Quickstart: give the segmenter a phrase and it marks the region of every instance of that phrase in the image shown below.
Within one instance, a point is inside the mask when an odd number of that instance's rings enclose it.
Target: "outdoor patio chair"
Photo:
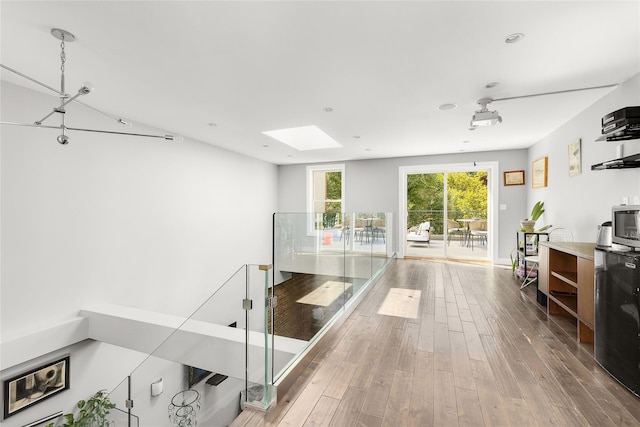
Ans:
[[[407,242],[426,244],[430,246],[430,221],[426,221],[420,224],[419,224],[415,231],[410,231],[407,235]]]
[[[488,230],[487,232],[487,220],[475,220],[471,221],[469,225],[471,245],[472,251],[474,247],[474,240],[477,239],[482,245],[487,243]]]
[[[465,228],[461,228],[459,223],[456,221],[452,219],[448,219],[447,222],[447,226],[448,244],[450,244],[451,240],[451,236],[458,235],[459,237],[460,242],[465,235],[466,231],[466,229]]]

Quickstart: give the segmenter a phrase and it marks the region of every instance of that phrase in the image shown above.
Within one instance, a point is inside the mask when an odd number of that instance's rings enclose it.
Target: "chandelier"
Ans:
[[[80,101],[79,98],[89,94],[94,91],[94,87],[89,81],[82,84],[75,94],[71,95],[66,92],[65,79],[66,51],[65,51],[66,43],[75,41],[75,36],[71,33],[63,29],[53,28],[51,31],[51,35],[60,41],[60,63],[61,78],[60,81],[60,90],[56,89],[3,64],[0,64],[2,68],[54,92],[60,97],[60,104],[56,106],[43,118],[32,123],[22,123],[6,122],[0,121],[1,125],[10,125],[34,127],[53,129],[60,129],[61,133],[57,138],[58,142],[63,145],[68,144],[70,139],[66,131],[79,131],[156,138],[173,141],[181,142],[183,137],[175,135],[157,135],[83,128],[69,127],[65,125],[66,107],[70,102],[77,102],[99,113],[108,117],[125,126],[131,127],[131,124],[122,118],[113,116],[103,112]],[[55,114],[60,114],[60,126],[48,125],[43,125],[44,121]]]

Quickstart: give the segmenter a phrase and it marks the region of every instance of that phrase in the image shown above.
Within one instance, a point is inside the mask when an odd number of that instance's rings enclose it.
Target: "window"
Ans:
[[[333,228],[341,222],[341,214],[343,211],[344,189],[344,165],[326,165],[322,166],[311,166],[307,167],[307,200],[308,212],[312,213],[308,225],[309,231]]]

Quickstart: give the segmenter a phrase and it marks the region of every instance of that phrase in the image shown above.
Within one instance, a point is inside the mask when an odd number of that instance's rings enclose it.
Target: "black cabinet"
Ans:
[[[595,320],[594,347],[595,359],[604,369],[636,395],[640,396],[640,254],[632,252],[618,252],[596,248],[594,269],[595,279]]]

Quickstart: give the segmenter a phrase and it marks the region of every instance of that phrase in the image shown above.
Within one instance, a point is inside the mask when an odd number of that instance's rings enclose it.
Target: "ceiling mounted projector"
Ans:
[[[502,122],[502,118],[497,111],[488,111],[487,105],[493,101],[492,99],[488,98],[482,98],[477,102],[481,107],[481,109],[475,112],[470,123],[471,127],[480,127],[491,126]]]

